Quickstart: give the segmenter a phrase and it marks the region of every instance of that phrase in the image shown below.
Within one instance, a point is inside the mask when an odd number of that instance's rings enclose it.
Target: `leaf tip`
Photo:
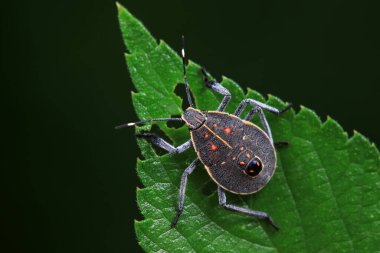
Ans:
[[[119,11],[123,8],[124,8],[117,0],[115,3],[118,10]]]
[[[221,76],[222,82],[225,81],[233,81],[231,79],[224,75]]]
[[[118,14],[120,17],[123,13],[124,14],[130,17],[132,15],[129,12],[121,3],[117,2],[116,1],[116,5],[118,12]]]
[[[127,50],[133,53],[136,51],[151,52],[157,45],[155,40],[150,33],[140,21],[129,12],[124,6],[117,2],[116,5],[118,11],[118,15],[119,23],[122,34],[123,39]]]

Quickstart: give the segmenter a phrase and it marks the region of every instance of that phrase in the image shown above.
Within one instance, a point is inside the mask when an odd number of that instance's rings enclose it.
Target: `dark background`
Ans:
[[[113,127],[121,122],[136,120],[131,103],[130,93],[133,88],[123,57],[124,48],[118,25],[114,1],[19,1],[1,2],[1,109],[2,143],[0,208],[1,252],[138,252],[133,226],[133,219],[140,219],[135,199],[135,188],[139,184],[135,171],[136,157],[138,153],[132,129],[114,131]],[[180,35],[185,33],[188,57],[207,67],[214,76],[226,75],[240,83],[243,87],[250,86],[264,94],[271,93],[293,103],[298,110],[300,104],[314,109],[324,120],[328,114],[338,121],[351,136],[354,128],[376,143],[380,143],[378,98],[380,74],[379,6],[375,6],[375,1],[244,1],[152,1],[130,0],[120,2],[143,22],[156,38],[162,38],[177,51],[180,47]]]

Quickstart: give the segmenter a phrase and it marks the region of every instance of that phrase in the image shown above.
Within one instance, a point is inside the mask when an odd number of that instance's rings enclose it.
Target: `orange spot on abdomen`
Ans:
[[[211,150],[214,151],[217,149],[217,146],[213,144],[211,146]]]
[[[226,134],[229,134],[231,131],[232,130],[228,127],[227,126],[224,130]]]

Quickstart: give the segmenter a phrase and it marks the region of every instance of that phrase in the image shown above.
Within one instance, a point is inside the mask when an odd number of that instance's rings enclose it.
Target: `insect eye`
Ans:
[[[263,166],[261,160],[259,158],[255,157],[255,158],[251,160],[251,161],[245,169],[245,173],[250,176],[253,177],[257,176],[262,170]]]

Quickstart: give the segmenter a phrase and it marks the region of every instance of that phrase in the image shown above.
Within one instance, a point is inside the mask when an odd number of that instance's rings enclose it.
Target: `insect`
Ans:
[[[184,121],[189,127],[191,139],[179,146],[175,147],[153,133],[138,133],[137,137],[149,139],[151,143],[171,153],[181,153],[193,146],[198,156],[183,172],[180,185],[178,207],[174,218],[171,224],[172,227],[176,226],[184,207],[186,186],[188,177],[201,162],[212,179],[217,184],[219,204],[226,209],[265,220],[277,230],[278,227],[267,213],[260,211],[252,210],[227,203],[225,191],[241,195],[251,194],[257,192],[267,184],[273,175],[276,168],[276,157],[275,146],[288,143],[284,142],[274,143],[270,127],[264,114],[263,110],[279,115],[291,108],[291,103],[281,110],[252,99],[243,99],[233,114],[223,112],[231,98],[231,93],[217,81],[209,79],[205,68],[201,69],[205,85],[214,91],[224,96],[216,111],[204,111],[196,109],[192,100],[188,81],[186,75],[186,61],[184,43],[181,52],[184,80],[189,106],[180,118],[159,118],[124,124],[115,128],[118,129],[129,126],[141,125],[158,121]],[[251,118],[258,113],[264,129],[250,122]],[[244,110],[249,105],[253,106],[243,119],[239,118]]]

